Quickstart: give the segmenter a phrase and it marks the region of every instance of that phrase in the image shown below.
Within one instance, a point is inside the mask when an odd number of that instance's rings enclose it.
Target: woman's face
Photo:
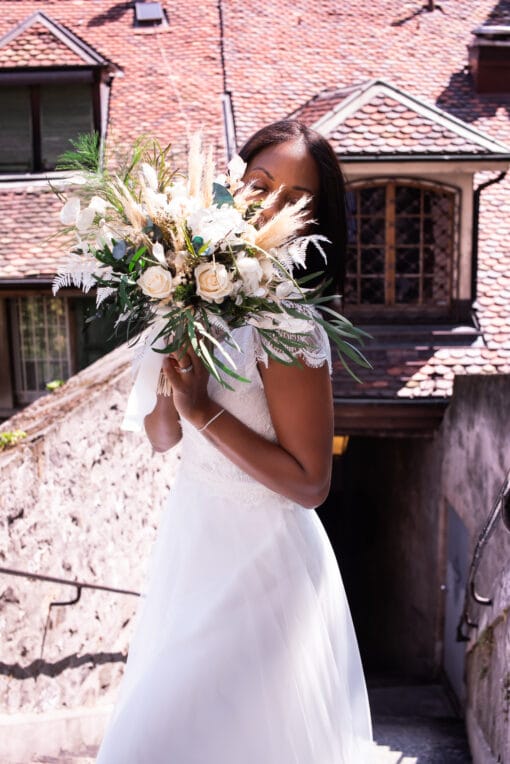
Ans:
[[[252,183],[254,191],[253,197],[257,200],[262,200],[269,194],[275,191],[279,192],[275,202],[270,207],[265,209],[259,219],[259,225],[274,216],[278,210],[287,204],[293,204],[304,196],[309,197],[310,201],[308,206],[310,219],[315,217],[320,184],[319,175],[316,163],[302,140],[296,139],[264,148],[253,157],[248,164],[243,180],[247,183]]]

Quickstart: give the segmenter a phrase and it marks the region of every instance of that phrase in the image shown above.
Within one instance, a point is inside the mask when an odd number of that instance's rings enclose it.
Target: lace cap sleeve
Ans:
[[[332,373],[332,368],[331,349],[329,339],[325,330],[318,323],[314,322],[312,331],[307,335],[307,343],[304,348],[296,352],[296,356],[303,360],[306,365],[310,367],[317,368],[322,366],[327,362],[330,376]],[[269,355],[264,345],[269,348],[271,354],[277,358],[287,361],[288,359],[279,348],[273,345],[265,338],[263,341],[258,331],[254,328],[253,330],[254,336],[253,340],[256,360],[263,363],[267,367],[268,365]],[[292,339],[293,335],[289,333],[281,332],[281,334]]]

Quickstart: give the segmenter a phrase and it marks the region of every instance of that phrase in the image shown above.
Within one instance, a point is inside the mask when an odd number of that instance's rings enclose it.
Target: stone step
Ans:
[[[428,718],[407,716],[397,717],[374,717],[374,738],[382,752],[381,764],[389,764],[394,761],[400,764],[412,764],[425,762],[429,764],[471,764],[472,760],[463,720],[453,718]],[[375,762],[379,764],[379,758]]]

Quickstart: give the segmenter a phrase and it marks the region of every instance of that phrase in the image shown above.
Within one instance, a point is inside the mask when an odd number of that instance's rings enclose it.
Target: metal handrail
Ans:
[[[492,605],[492,598],[482,596],[477,592],[475,579],[479,568],[483,552],[495,528],[497,521],[501,517],[506,529],[510,532],[510,525],[509,521],[510,513],[509,505],[510,499],[510,470],[509,470],[488,516],[480,531],[478,539],[475,546],[467,580],[464,607],[457,628],[457,641],[469,641],[469,636],[463,633],[464,624],[470,627],[478,627],[478,622],[472,620],[469,613],[469,600],[470,596],[479,604],[488,606]]]
[[[86,588],[136,596],[141,596],[139,592],[100,585],[66,579],[38,574],[26,571],[21,571],[16,569],[0,567],[0,572],[9,575],[63,584],[76,587],[81,590]]]
[[[40,654],[40,659],[42,659],[51,613],[51,608],[57,606],[66,606],[75,604],[81,599],[81,593],[83,589],[88,589],[104,591],[119,594],[123,594],[140,597],[141,596],[139,592],[83,582],[75,581],[67,579],[22,571],[16,569],[0,567],[0,574],[2,574],[35,580],[72,586],[76,588],[76,593],[73,599],[65,601],[54,601],[49,603],[47,615],[44,628]]]

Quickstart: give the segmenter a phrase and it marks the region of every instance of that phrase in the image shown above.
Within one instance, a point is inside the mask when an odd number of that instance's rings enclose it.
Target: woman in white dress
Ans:
[[[301,365],[289,366],[267,357],[252,326],[234,330],[242,352],[234,353],[239,372],[251,382],[234,382],[235,392],[223,388],[211,377],[191,350],[183,358],[165,357],[164,370],[173,388],[172,398],[159,396],[154,410],[145,418],[145,430],[155,450],[165,451],[182,440],[182,466],[171,490],[152,557],[147,591],[141,603],[120,696],[98,755],[99,764],[370,764],[372,732],[365,680],[352,621],[334,551],[314,508],[324,501],[330,485],[333,426],[330,349],[326,334],[318,327],[308,349],[300,353]],[[344,182],[333,151],[325,139],[297,122],[287,120],[262,129],[240,151],[247,164],[245,180],[254,181],[254,192],[261,198],[280,188],[274,207],[264,211],[267,218],[279,207],[307,194],[313,230],[330,238],[327,272],[339,282],[345,234]],[[322,268],[313,262],[308,268],[312,273]]]

